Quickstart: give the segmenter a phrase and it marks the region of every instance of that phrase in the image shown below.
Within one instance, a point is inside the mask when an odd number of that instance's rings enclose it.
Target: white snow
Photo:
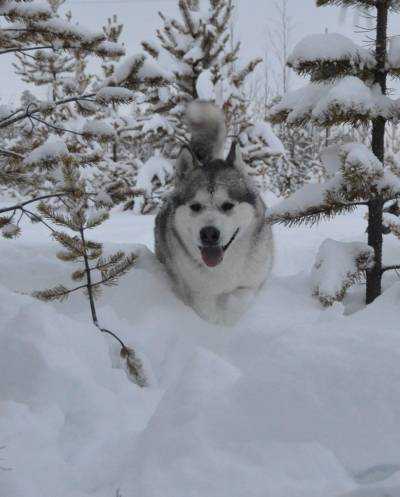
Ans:
[[[202,71],[197,80],[196,85],[196,89],[198,98],[204,100],[215,101],[215,88],[213,82],[213,75],[210,69],[206,70]]]
[[[400,67],[400,36],[392,36],[389,41],[388,56],[387,54],[388,63],[390,68],[399,69]]]
[[[38,226],[24,225],[22,239],[2,242],[0,262],[1,285],[0,294],[0,424],[1,466],[12,470],[0,472],[1,494],[8,497],[116,497],[118,489],[123,497],[266,497],[367,497],[399,496],[400,487],[400,371],[400,337],[398,327],[399,282],[388,274],[384,282],[385,294],[368,308],[346,317],[342,310],[359,307],[363,286],[350,290],[343,303],[324,311],[312,298],[309,271],[319,243],[331,235],[340,241],[365,240],[363,210],[315,228],[275,229],[277,258],[274,275],[242,320],[233,328],[221,328],[202,321],[193,311],[175,298],[164,274],[149,251],[131,244],[138,242],[153,246],[153,218],[117,212],[91,235],[104,242],[106,251],[122,248],[140,253],[138,267],[123,278],[117,288],[106,289],[98,304],[101,323],[117,332],[144,357],[151,387],[142,390],[129,381],[121,367],[115,344],[90,324],[88,306],[84,295],[76,294],[66,304],[42,304],[21,293],[69,281],[70,266],[55,259],[56,246]],[[385,258],[388,263],[398,255],[398,241],[390,238],[385,247]],[[9,263],[18,259],[11,273]]]

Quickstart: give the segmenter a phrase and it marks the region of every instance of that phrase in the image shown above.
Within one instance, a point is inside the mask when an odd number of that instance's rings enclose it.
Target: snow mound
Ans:
[[[120,281],[118,288],[106,288],[97,305],[102,324],[117,333],[143,357],[151,387],[142,390],[127,380],[112,342],[88,322],[88,304],[84,295],[75,294],[67,304],[43,304],[14,291],[29,291],[68,281],[70,268],[55,258],[56,247],[47,243],[37,227],[24,226],[21,240],[2,243],[0,262],[3,286],[0,290],[0,427],[1,465],[12,470],[0,472],[2,495],[9,497],[115,497],[118,490],[123,497],[245,497],[318,497],[359,496],[394,494],[400,483],[394,470],[360,483],[356,475],[368,473],[371,468],[400,466],[400,390],[400,335],[398,329],[399,283],[392,286],[373,305],[348,317],[343,316],[341,304],[325,311],[309,295],[311,281],[307,274],[272,277],[238,325],[229,329],[206,323],[173,295],[164,272],[149,250],[132,245],[132,239],[152,245],[153,217],[137,217],[125,212],[93,231],[92,237],[104,242],[106,251],[114,252],[117,247],[140,254],[137,267]],[[281,263],[282,268],[295,258],[294,271],[304,271],[325,229],[321,225],[315,232],[277,230],[277,255],[286,254]],[[333,220],[338,230],[353,235],[355,223],[362,226],[362,216]],[[17,257],[18,263],[10,275],[9,263]]]

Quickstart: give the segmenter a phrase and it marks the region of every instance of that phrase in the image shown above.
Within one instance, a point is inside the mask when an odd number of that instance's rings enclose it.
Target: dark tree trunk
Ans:
[[[374,301],[381,293],[382,263],[383,225],[382,226],[383,208],[384,201],[378,194],[368,202],[368,244],[374,249],[375,255],[375,262],[374,267],[367,271],[366,298],[366,303],[368,304]],[[386,86],[387,72],[385,66],[386,62],[387,42],[387,28],[389,4],[388,0],[381,0],[376,4],[377,14],[376,39],[376,52],[375,56],[376,60],[375,83],[380,85],[383,94],[386,94]],[[373,121],[372,130],[372,149],[377,158],[383,163],[384,161],[384,145],[386,120],[382,118],[378,118]]]
[[[116,141],[114,141],[112,145],[112,154],[113,162],[118,162],[118,146]]]

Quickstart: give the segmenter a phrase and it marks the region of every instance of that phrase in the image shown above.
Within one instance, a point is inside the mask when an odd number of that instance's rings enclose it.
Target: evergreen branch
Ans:
[[[20,109],[11,114],[7,117],[0,121],[0,129],[7,127],[11,125],[24,119],[29,118],[33,115],[41,112],[41,108],[36,108],[33,110],[27,109]],[[51,105],[56,106],[62,105],[73,102],[78,102],[82,100],[88,100],[95,97],[95,93],[90,94],[70,97],[57,101],[51,103]],[[22,114],[18,116],[18,112],[22,112]]]
[[[66,196],[70,194],[65,192],[61,192],[59,193],[45,195],[23,202],[19,203],[9,207],[1,208],[0,210],[0,214],[6,212],[18,210],[21,210],[24,206],[43,200],[62,196]]]
[[[28,216],[26,217],[32,218],[44,225],[47,228],[53,233],[54,233],[57,231],[55,230],[39,216],[31,211],[26,209],[23,206],[21,209],[22,214],[24,214]]]
[[[54,49],[53,45],[44,46],[46,45],[42,46],[26,47],[12,47],[8,49],[0,51],[0,55],[1,55],[14,52],[23,52],[36,50],[49,49]]]
[[[289,227],[304,225],[312,225],[317,224],[324,219],[330,219],[335,216],[340,214],[353,212],[359,205],[368,205],[364,202],[356,202],[349,204],[344,204],[326,205],[311,207],[302,212],[294,213],[287,212],[276,214],[273,213],[267,217],[267,221],[273,224],[282,224]]]
[[[384,272],[393,270],[397,272],[400,271],[400,265],[393,265],[389,266],[384,266],[381,271],[383,275]]]
[[[84,136],[84,134],[83,133],[72,130],[58,126],[57,126],[37,117],[37,116],[30,115],[29,118],[34,120],[48,127],[57,131],[59,131],[69,133],[80,136]]]
[[[17,153],[12,151],[10,151],[3,149],[0,148],[0,154],[12,157],[19,159],[23,159],[23,155]]]

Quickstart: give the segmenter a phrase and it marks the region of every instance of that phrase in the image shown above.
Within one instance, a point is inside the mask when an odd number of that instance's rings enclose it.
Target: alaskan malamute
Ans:
[[[196,101],[188,106],[187,121],[192,136],[189,147],[183,147],[176,163],[174,190],[166,199],[156,218],[155,232],[156,256],[165,266],[177,294],[205,320],[222,324],[232,324],[237,321],[267,277],[271,269],[273,257],[273,240],[271,227],[265,220],[265,205],[248,175],[240,153],[239,145],[234,140],[227,158],[223,158],[226,133],[223,112],[209,102]]]

